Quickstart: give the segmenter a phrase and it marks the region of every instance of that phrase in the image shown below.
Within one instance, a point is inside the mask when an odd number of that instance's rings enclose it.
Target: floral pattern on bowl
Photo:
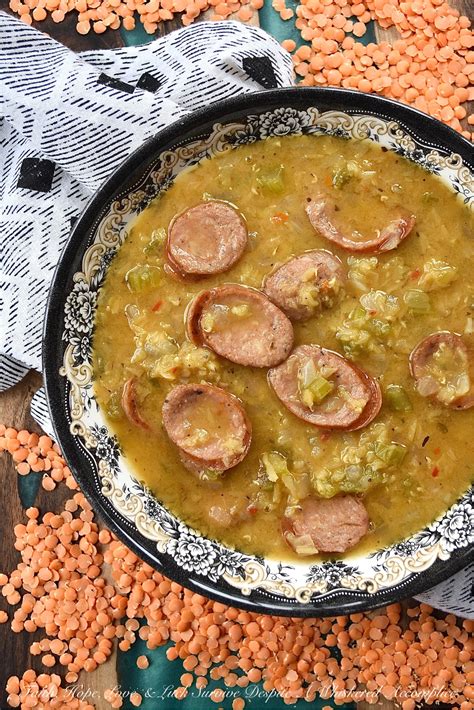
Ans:
[[[467,159],[449,145],[459,143],[464,153],[468,153],[467,143],[453,134],[438,142],[436,133],[417,132],[417,112],[380,99],[343,91],[332,91],[334,108],[325,111],[317,102],[328,91],[295,89],[264,93],[229,102],[221,107],[222,121],[205,116],[188,120],[189,126],[167,129],[168,147],[162,148],[158,135],[146,155],[144,147],[128,159],[138,176],[131,182],[124,173],[107,183],[76,226],[68,249],[76,248],[74,259],[64,254],[53,285],[46,328],[45,366],[49,404],[62,447],[82,487],[106,517],[111,527],[148,562],[173,578],[201,592],[239,606],[290,615],[332,613],[380,605],[432,586],[470,560],[474,538],[474,491],[468,491],[445,515],[417,534],[393,546],[368,555],[319,564],[281,562],[249,556],[205,538],[172,515],[132,473],[114,435],[110,433],[93,393],[91,357],[94,319],[98,293],[113,258],[127,236],[129,225],[140,211],[169,186],[182,169],[204,158],[271,136],[324,133],[347,138],[367,138],[415,162],[449,183],[467,205],[474,206],[474,173]],[[425,117],[436,129],[441,124]],[[269,95],[276,107],[268,108]],[[219,107],[213,107],[210,113],[219,114]]]

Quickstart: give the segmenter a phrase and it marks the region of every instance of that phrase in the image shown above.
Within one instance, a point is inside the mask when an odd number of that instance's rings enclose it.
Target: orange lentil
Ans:
[[[284,40],[282,43],[283,48],[287,50],[289,52],[293,52],[296,48],[296,43],[292,40]]]

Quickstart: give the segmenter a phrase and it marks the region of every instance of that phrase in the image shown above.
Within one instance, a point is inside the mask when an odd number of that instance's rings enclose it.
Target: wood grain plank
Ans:
[[[9,454],[3,453],[0,457],[0,479],[1,483],[0,502],[0,538],[1,542],[0,555],[0,571],[8,574],[15,568],[20,560],[20,555],[14,548],[14,526],[25,519],[18,492],[18,477]],[[41,638],[41,634],[12,633],[10,623],[0,625],[0,647],[2,651],[2,662],[0,666],[0,706],[6,705],[5,681],[11,675],[21,673],[31,665],[31,656],[28,649],[32,641]],[[41,383],[41,377],[36,373],[30,373],[20,384],[6,392],[0,394],[0,422],[13,426],[18,429],[26,428],[31,431],[39,431],[38,427],[31,417],[29,410],[31,397]],[[8,613],[11,619],[11,607],[7,606],[4,598],[0,595],[0,608]]]
[[[202,21],[207,21],[211,20],[211,19],[214,14],[214,9],[209,9],[197,18],[197,22]],[[254,12],[252,18],[244,23],[245,24],[258,27],[260,25],[259,21],[258,12]],[[241,22],[238,17],[238,12],[236,12],[231,14],[228,18],[228,20],[232,20],[236,21]]]
[[[31,23],[33,27],[55,39],[75,52],[79,52],[89,50],[111,49],[123,46],[124,42],[119,31],[110,30],[102,34],[96,34],[92,31],[87,35],[80,35],[75,29],[77,22],[77,12],[66,13],[64,21],[60,23],[56,23],[52,20],[50,14],[44,21]],[[18,19],[18,15],[9,9],[9,0],[0,0],[0,9],[14,16]]]
[[[0,498],[0,572],[9,574],[21,560],[20,554],[14,549],[14,526],[27,520],[22,506],[18,490],[19,477],[9,454],[5,453],[0,456],[0,480],[2,484]],[[45,637],[44,631],[40,630],[32,634],[26,632],[12,633],[9,622],[0,626],[0,708],[6,707],[5,683],[10,675],[21,675],[27,668],[33,668],[37,673],[46,672],[39,656],[32,656],[29,650],[32,643]],[[41,434],[40,429],[29,413],[31,398],[42,382],[40,375],[32,370],[22,382],[10,390],[0,394],[0,422],[10,425],[19,430],[24,428]],[[114,655],[110,660],[92,673],[81,672],[77,681],[74,685],[76,697],[90,698],[96,705],[97,710],[105,710],[110,707],[104,698],[104,690],[117,686],[117,678]],[[65,501],[71,497],[71,491],[63,484],[59,484],[53,492],[47,492],[40,488],[33,504],[40,509],[40,515],[50,511],[60,512],[63,508]],[[0,609],[7,611],[11,620],[13,616],[12,609],[0,595]],[[66,672],[65,668],[58,664],[47,671],[64,676]]]
[[[114,653],[105,664],[99,665],[96,670],[91,673],[80,671],[77,682],[69,685],[70,692],[75,694],[76,697],[82,698],[95,705],[96,710],[110,710],[110,704],[105,700],[104,695],[105,691],[109,689],[116,689],[120,684],[117,676],[116,667],[116,656]]]

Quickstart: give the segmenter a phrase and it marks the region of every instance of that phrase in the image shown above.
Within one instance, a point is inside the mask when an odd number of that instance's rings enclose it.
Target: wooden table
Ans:
[[[20,557],[13,546],[14,538],[13,529],[16,524],[25,520],[24,510],[18,492],[18,477],[9,456],[4,455],[0,457],[0,479],[2,487],[2,495],[0,499],[0,571],[11,571],[18,564]],[[39,631],[33,634],[12,632],[8,624],[0,625],[0,710],[6,707],[5,683],[8,676],[16,674],[21,675],[25,669],[32,667],[38,672],[45,672],[39,658],[30,655],[29,647],[33,641],[40,640],[44,634]],[[29,408],[32,395],[41,384],[41,376],[32,370],[17,387],[0,394],[0,422],[20,429],[25,428],[31,431],[41,431],[30,415]],[[90,34],[85,36],[78,35],[75,30],[75,21],[72,13],[59,25],[48,19],[37,25],[40,29],[75,51],[82,51],[90,49],[108,49],[123,46],[124,42],[119,32],[109,30],[101,35]],[[117,680],[114,657],[91,674],[81,673],[77,683],[98,693],[95,697],[103,698],[104,689],[116,686]],[[66,486],[60,485],[52,492],[46,492],[40,487],[33,504],[43,511],[59,509],[70,493]],[[474,5],[472,0],[451,0],[451,4],[465,14],[474,19]],[[376,27],[377,41],[392,41],[398,37],[397,31],[383,29]],[[163,23],[156,34],[164,35],[181,26],[179,19]],[[375,706],[364,703],[358,703],[358,710],[367,710],[375,707],[388,709],[394,707],[393,703],[385,701]],[[97,710],[106,710],[111,706],[104,700],[95,700]],[[9,11],[8,0],[0,0],[0,10]],[[57,667],[48,671],[64,673],[64,669]],[[405,605],[413,603],[408,600]]]

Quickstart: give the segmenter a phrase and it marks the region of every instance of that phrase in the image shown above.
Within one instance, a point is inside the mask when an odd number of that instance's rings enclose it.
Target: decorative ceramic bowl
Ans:
[[[437,174],[463,197],[465,204],[474,204],[474,157],[471,145],[452,130],[420,112],[379,97],[346,90],[292,88],[252,94],[210,106],[160,132],[130,156],[97,193],[78,220],[60,262],[52,286],[45,329],[44,366],[50,410],[62,450],[84,493],[112,530],[143,559],[174,580],[205,595],[239,607],[290,616],[332,615],[383,605],[420,592],[447,578],[474,558],[474,491],[468,492],[439,519],[415,535],[391,547],[362,556],[320,564],[256,558],[205,538],[172,515],[146,487],[136,480],[115,436],[110,432],[94,396],[91,351],[98,292],[109,267],[137,214],[171,185],[177,174],[199,160],[266,137],[293,134],[327,134],[349,138],[368,138]]]

